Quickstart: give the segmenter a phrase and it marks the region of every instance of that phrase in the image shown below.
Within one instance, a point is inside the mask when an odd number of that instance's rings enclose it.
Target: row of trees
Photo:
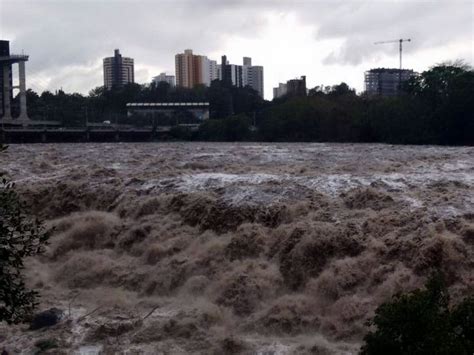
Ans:
[[[103,87],[98,87],[90,91],[88,96],[75,93],[68,94],[61,90],[54,93],[46,91],[39,95],[31,90],[27,90],[28,111],[30,118],[37,120],[61,121],[64,126],[83,126],[86,122],[102,122],[106,120],[119,123],[129,123],[126,118],[127,111],[126,104],[132,102],[209,102],[211,108],[210,115],[211,119],[219,119],[246,112],[252,112],[265,106],[265,102],[254,89],[248,88],[227,87],[217,80],[208,87],[200,85],[192,89],[176,87],[171,87],[168,83],[162,82],[157,84],[153,82],[149,85],[129,84],[120,89],[107,90]],[[18,107],[18,96],[14,101],[14,107]]]
[[[311,89],[307,97],[282,98],[267,105],[257,112],[256,119],[258,130],[251,132],[253,112],[240,119],[240,126],[247,125],[247,130],[240,128],[241,135],[236,138],[242,140],[253,139],[265,141],[305,141],[328,142],[381,142],[403,144],[429,144],[474,145],[474,73],[471,68],[458,64],[436,66],[405,83],[402,95],[390,98],[359,96],[344,83],[331,87]],[[217,123],[203,125],[196,139],[235,140],[235,131],[230,137],[228,127],[230,123],[222,121],[220,130],[216,128]],[[221,134],[210,134],[211,128]]]
[[[201,126],[199,132],[193,134],[178,129],[174,131],[176,138],[185,139],[225,141],[246,140],[277,141],[382,142],[405,144],[454,144],[474,145],[474,72],[471,68],[461,64],[446,64],[436,66],[405,83],[402,95],[393,98],[369,97],[357,94],[344,83],[330,87],[316,87],[310,90],[307,97],[284,97],[269,102],[262,99],[257,92],[248,87],[244,88],[229,87],[215,80],[210,87],[198,86],[193,89],[173,88],[166,83],[144,85],[130,84],[119,90],[105,90],[102,86],[93,90],[87,95],[44,92],[40,95],[28,90],[29,113],[31,118],[61,121],[65,126],[79,126],[89,122],[101,122],[105,120],[120,123],[132,123],[126,116],[126,102],[165,102],[176,101],[187,102],[206,101],[211,103],[210,120]]]

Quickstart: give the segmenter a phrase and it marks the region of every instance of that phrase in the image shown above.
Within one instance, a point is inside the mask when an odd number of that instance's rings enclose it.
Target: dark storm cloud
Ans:
[[[34,58],[28,65],[30,73],[39,73],[49,78],[52,85],[75,75],[94,77],[94,79],[76,78],[78,89],[84,91],[84,86],[93,80],[100,86],[101,74],[100,59],[113,54],[113,48],[120,48],[123,55],[134,57],[137,65],[172,68],[174,54],[190,47],[197,53],[204,54],[219,52],[231,37],[254,38],[267,26],[265,14],[293,13],[303,26],[314,26],[314,42],[307,45],[317,49],[320,41],[330,39],[341,40],[341,47],[328,52],[322,64],[355,65],[384,53],[396,53],[396,46],[374,46],[373,41],[409,37],[414,38],[409,48],[414,51],[472,39],[472,2],[416,2],[400,1],[396,2],[314,1],[259,1],[255,0],[233,1],[148,1],[82,0],[42,1],[0,0],[0,37],[12,39],[12,48],[17,51],[23,49]]]
[[[69,65],[84,64],[93,59],[110,54],[115,47],[124,47],[132,55],[143,55],[149,59],[171,54],[176,50],[199,44],[202,50],[211,50],[218,47],[220,38],[224,33],[235,32],[243,35],[250,34],[259,27],[258,17],[239,16],[231,21],[230,9],[221,6],[214,8],[191,8],[189,3],[182,2],[158,4],[146,1],[142,2],[108,2],[94,3],[89,1],[55,2],[13,2],[8,0],[2,2],[2,32],[15,35],[13,46],[20,44],[30,52],[37,55],[34,65],[41,67],[65,64]]]
[[[96,65],[103,57],[112,55],[114,48],[120,48],[123,55],[135,58],[136,65],[159,66],[173,61],[174,54],[186,48],[192,48],[200,54],[219,49],[227,34],[237,33],[242,36],[251,36],[265,23],[258,13],[248,15],[237,3],[203,2],[196,6],[197,2],[171,1],[157,3],[149,1],[103,1],[98,3],[90,1],[22,1],[0,0],[0,37],[12,40],[12,50],[19,52],[23,49],[33,58],[28,64],[29,80],[39,90],[56,85],[62,86],[60,82],[75,80],[78,85],[76,90],[86,92],[88,87],[99,85],[101,80],[100,67]],[[86,67],[97,67],[95,75],[86,70]],[[89,79],[82,77],[89,74]],[[44,78],[49,78],[49,84]]]
[[[406,2],[360,3],[355,3],[335,11],[332,17],[327,17],[320,19],[316,39],[340,38],[344,41],[341,48],[330,53],[324,60],[324,64],[343,64],[356,65],[382,52],[392,54],[398,52],[398,47],[396,43],[392,45],[375,45],[373,42],[403,38],[411,38],[412,42],[404,47],[412,53],[429,48],[441,47],[457,42],[468,42],[473,40],[472,26],[473,22],[472,2],[460,2],[420,1],[411,3]]]

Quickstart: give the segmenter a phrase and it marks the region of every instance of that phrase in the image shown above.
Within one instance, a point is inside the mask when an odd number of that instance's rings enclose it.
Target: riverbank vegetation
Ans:
[[[166,83],[144,85],[130,84],[123,89],[107,91],[102,86],[92,90],[88,95],[43,92],[40,96],[32,91],[28,91],[29,113],[32,118],[40,119],[59,120],[66,126],[82,126],[87,122],[135,123],[126,114],[126,102],[210,102],[210,120],[204,123],[197,132],[190,132],[183,129],[172,130],[174,138],[188,140],[227,141],[354,142],[379,142],[401,144],[474,145],[474,73],[472,68],[460,63],[437,65],[403,84],[403,93],[396,97],[369,97],[364,94],[358,95],[344,83],[330,87],[315,87],[304,97],[283,97],[270,102],[264,100],[251,88],[227,87],[215,80],[210,87],[199,86],[192,89],[172,88]],[[135,122],[143,125],[147,122]]]
[[[409,293],[396,295],[389,301],[379,306],[375,312],[375,317],[368,323],[374,329],[364,336],[365,343],[361,350],[360,355],[382,354],[472,354],[474,350],[474,297],[467,297],[455,305],[450,305],[449,294],[443,276],[436,274],[429,279],[424,289],[419,289]]]
[[[23,272],[25,258],[34,255],[41,254],[49,237],[39,220],[33,218],[28,212],[28,208],[20,199],[15,190],[15,185],[0,172],[0,322],[15,323],[21,322],[31,315],[37,305],[38,292],[26,288]],[[0,144],[0,153],[7,148]]]

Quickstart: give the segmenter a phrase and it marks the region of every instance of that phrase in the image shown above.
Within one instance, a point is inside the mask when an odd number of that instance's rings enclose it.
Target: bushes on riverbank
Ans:
[[[468,297],[456,306],[449,307],[449,294],[441,276],[437,275],[429,280],[424,290],[416,290],[410,293],[395,296],[392,300],[379,306],[375,312],[375,318],[369,323],[377,329],[368,333],[364,339],[365,343],[361,350],[361,355],[380,354],[470,354],[474,351],[473,327],[474,323],[474,298]]]

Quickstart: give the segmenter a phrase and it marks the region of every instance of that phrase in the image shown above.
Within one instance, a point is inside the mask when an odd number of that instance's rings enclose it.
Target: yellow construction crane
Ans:
[[[411,39],[399,39],[397,40],[383,41],[375,42],[374,44],[378,45],[379,44],[383,44],[394,43],[398,42],[399,44],[399,53],[400,69],[400,73],[402,69],[402,43],[405,42],[411,42]]]

